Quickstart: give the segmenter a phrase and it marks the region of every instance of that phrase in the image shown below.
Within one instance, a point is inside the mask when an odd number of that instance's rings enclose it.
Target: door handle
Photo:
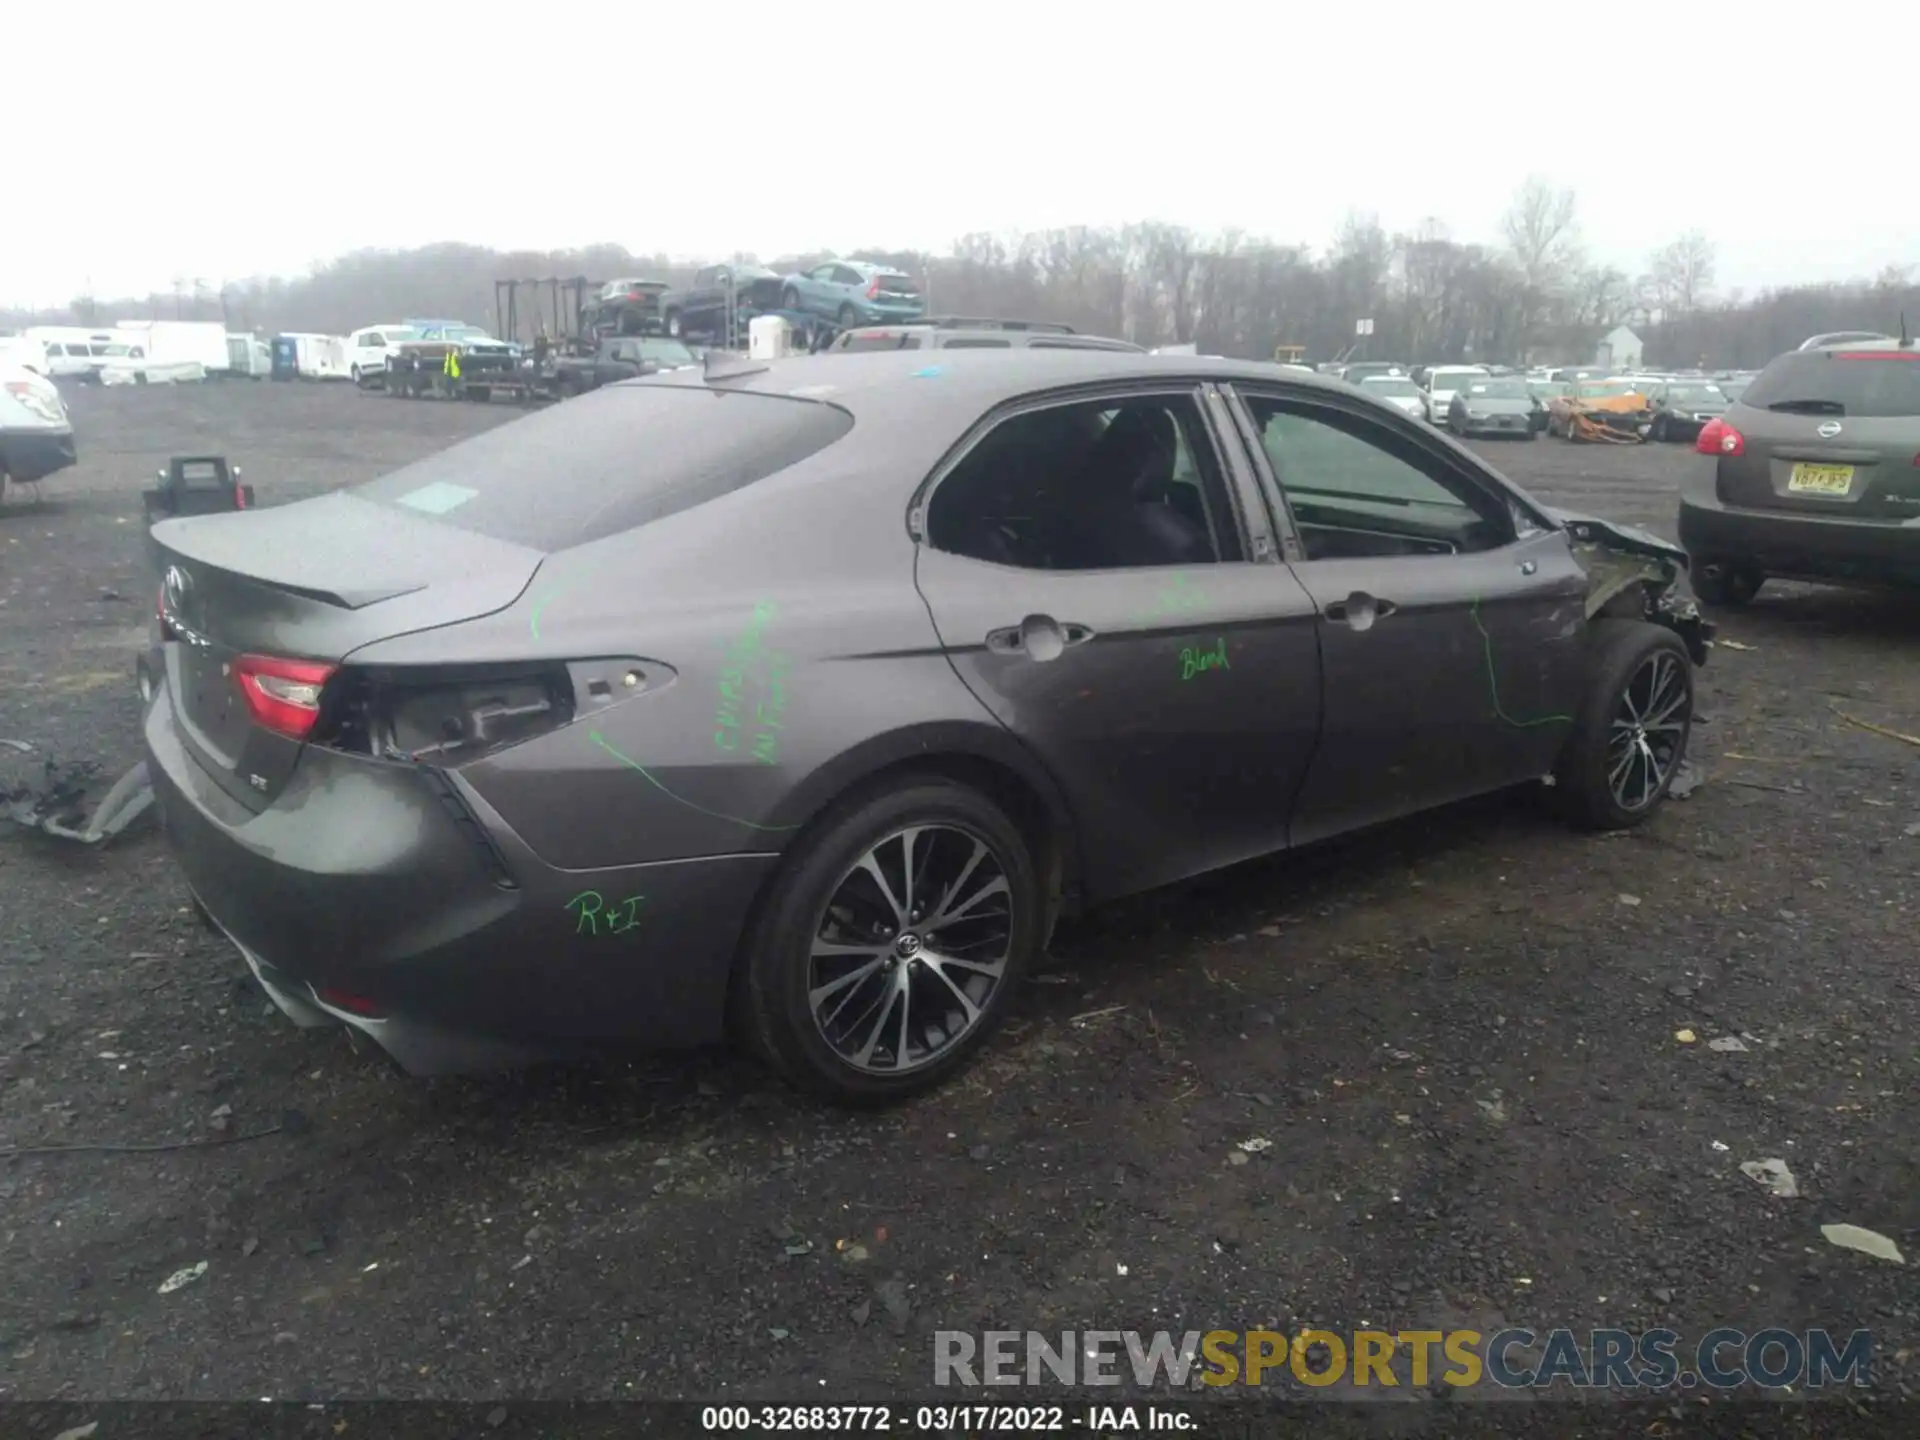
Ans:
[[[992,653],[1010,655],[1023,654],[1036,661],[1044,662],[1057,658],[1066,648],[1089,641],[1096,633],[1088,626],[1075,622],[1062,623],[1045,614],[1026,616],[1019,625],[991,630],[985,638],[986,649]]]
[[[1387,617],[1397,612],[1398,607],[1394,602],[1377,598],[1363,592],[1355,591],[1344,600],[1332,602],[1325,606],[1322,613],[1329,620],[1344,623],[1356,631],[1366,631],[1379,619]]]

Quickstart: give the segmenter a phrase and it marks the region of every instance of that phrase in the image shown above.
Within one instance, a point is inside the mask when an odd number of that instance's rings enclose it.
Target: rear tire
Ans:
[[[1046,901],[1027,840],[1003,810],[976,791],[938,777],[909,778],[881,792],[850,796],[819,822],[792,850],[748,930],[738,978],[736,1019],[748,1043],[793,1083],[842,1105],[880,1106],[935,1087],[967,1063],[996,1028],[1044,934]],[[911,834],[923,889],[932,893],[910,898],[922,911],[899,928],[862,863],[870,857],[884,870],[903,855],[903,834]],[[810,995],[869,965],[879,967],[835,993],[862,1009],[846,1019],[846,1033],[831,1033],[842,1016],[831,994],[815,1005]],[[974,956],[1005,954],[989,987],[976,984],[986,976],[950,958],[963,945]],[[973,867],[945,878],[944,861],[963,858],[977,844]],[[943,906],[971,912],[945,925],[937,920]],[[973,989],[962,1002],[942,978]],[[816,958],[815,946],[832,944],[840,949]],[[909,986],[905,1004],[893,992],[894,985]],[[897,894],[904,889],[896,872],[889,880]],[[872,1033],[860,1022],[874,1014]]]
[[[837,313],[836,320],[839,328],[844,331],[851,328],[858,323],[858,313],[851,304],[842,304]]]
[[[1743,607],[1754,599],[1766,580],[1765,574],[1757,568],[1728,561],[1706,560],[1693,562],[1690,578],[1695,595],[1703,604],[1731,608]]]
[[[1584,829],[1618,830],[1640,825],[1659,809],[1687,752],[1694,698],[1694,670],[1684,642],[1668,628],[1643,620],[1598,620],[1591,629],[1588,687],[1555,770],[1556,794],[1569,820]]]

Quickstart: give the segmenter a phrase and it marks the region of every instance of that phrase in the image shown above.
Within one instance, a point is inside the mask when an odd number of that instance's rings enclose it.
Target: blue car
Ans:
[[[836,321],[843,329],[856,324],[912,319],[924,314],[925,299],[916,280],[893,269],[864,262],[831,261],[785,277],[782,283],[782,308]]]

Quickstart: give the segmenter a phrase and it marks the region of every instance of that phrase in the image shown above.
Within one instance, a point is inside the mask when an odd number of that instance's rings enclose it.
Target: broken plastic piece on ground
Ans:
[[[1823,1225],[1820,1232],[1828,1242],[1836,1246],[1849,1249],[1897,1264],[1905,1264],[1904,1258],[1894,1242],[1881,1234],[1850,1224],[1840,1223]]]
[[[1770,1190],[1778,1198],[1798,1198],[1799,1192],[1796,1178],[1784,1160],[1777,1158],[1770,1158],[1759,1162],[1752,1161],[1742,1162],[1740,1166],[1742,1173]]]
[[[154,796],[145,761],[138,762],[107,791],[89,819],[84,812],[85,791],[99,767],[91,761],[68,765],[49,759],[44,763],[41,789],[24,786],[0,793],[0,817],[23,827],[91,846],[104,844],[122,833],[153,806]]]

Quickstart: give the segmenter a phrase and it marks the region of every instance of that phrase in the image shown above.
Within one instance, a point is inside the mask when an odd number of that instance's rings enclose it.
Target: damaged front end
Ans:
[[[1652,412],[1645,398],[1637,394],[1576,400],[1568,410],[1567,431],[1569,440],[1587,443],[1638,444],[1645,440],[1652,426]]]
[[[1567,528],[1575,558],[1589,577],[1586,615],[1590,621],[1601,617],[1643,619],[1666,626],[1682,638],[1696,667],[1706,663],[1715,627],[1701,615],[1697,603],[1676,584],[1689,567],[1685,550],[1645,530],[1573,512],[1556,510],[1549,512]]]

